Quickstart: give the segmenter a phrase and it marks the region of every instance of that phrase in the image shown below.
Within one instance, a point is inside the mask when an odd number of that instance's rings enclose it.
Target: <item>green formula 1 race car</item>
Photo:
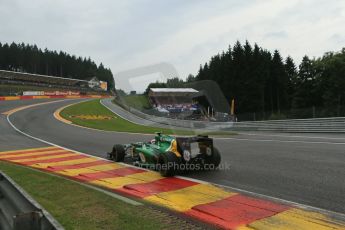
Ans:
[[[213,139],[207,136],[181,137],[175,137],[158,133],[157,133],[154,139],[148,142],[140,142],[128,144],[115,144],[111,153],[107,153],[109,158],[117,162],[122,162],[127,158],[131,159],[134,163],[136,165],[153,168],[158,171],[164,176],[172,176],[182,171],[187,170],[214,169],[219,166],[221,159],[220,153],[213,145]]]

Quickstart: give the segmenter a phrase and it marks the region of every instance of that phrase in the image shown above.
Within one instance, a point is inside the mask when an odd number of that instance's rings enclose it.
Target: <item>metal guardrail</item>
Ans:
[[[218,122],[202,121],[184,120],[165,118],[146,114],[136,109],[130,107],[126,107],[122,108],[129,113],[133,114],[139,117],[153,122],[172,126],[177,127],[181,127],[193,129],[221,130],[230,131],[261,131],[284,132],[311,133],[345,133],[345,117],[314,118],[308,119],[299,119],[277,120],[254,121],[232,122]]]
[[[245,130],[252,131],[252,130],[259,131],[268,131],[291,132],[305,132],[336,133],[345,133],[345,117],[334,117],[330,118],[324,118],[302,119],[280,120],[260,121],[240,122],[234,123],[233,130],[237,130],[241,131]]]
[[[23,190],[10,178],[7,175],[0,171],[0,229],[3,230],[63,230],[64,228],[45,210],[32,198]]]
[[[125,111],[130,114],[132,114],[138,117],[155,123],[162,124],[175,127],[178,127],[194,129],[199,129],[216,130],[221,129],[230,128],[233,126],[233,122],[216,122],[206,121],[188,120],[176,119],[158,116],[151,114],[144,113],[144,112],[139,110],[132,107],[130,107],[119,101],[114,102],[113,100],[114,106],[120,107],[123,111]]]
[[[179,127],[195,129],[205,129],[210,130],[227,129],[231,128],[233,126],[233,122],[215,122],[205,121],[185,120],[175,119],[163,117],[160,117],[146,114],[138,110],[133,108],[129,108],[129,112],[130,112],[141,118],[152,121],[158,123],[172,126]]]

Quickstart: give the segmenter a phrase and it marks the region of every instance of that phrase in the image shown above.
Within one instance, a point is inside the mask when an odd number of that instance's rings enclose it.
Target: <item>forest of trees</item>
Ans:
[[[88,80],[92,77],[96,76],[100,80],[107,81],[110,89],[114,89],[114,82],[112,73],[110,69],[104,67],[101,62],[97,67],[97,64],[89,58],[76,57],[75,55],[71,55],[64,52],[51,51],[47,49],[41,50],[35,45],[30,45],[22,43],[18,44],[14,43],[8,44],[7,43],[3,44],[0,43],[0,69],[4,70],[25,72],[30,73],[54,76],[69,78],[74,78],[84,80]]]
[[[243,46],[239,41],[233,47],[229,47],[226,51],[212,57],[210,61],[200,66],[199,73],[195,76],[189,75],[186,81],[212,80],[218,83],[228,101],[235,99],[235,111],[240,120],[251,120],[293,118],[325,117],[330,116],[345,116],[345,47],[340,53],[328,52],[322,57],[315,59],[304,56],[298,68],[291,57],[283,58],[276,49],[273,53],[260,47],[255,43],[253,47],[247,40]],[[177,78],[168,80],[168,84],[156,82],[151,84],[149,87],[162,87],[183,86],[183,81]]]

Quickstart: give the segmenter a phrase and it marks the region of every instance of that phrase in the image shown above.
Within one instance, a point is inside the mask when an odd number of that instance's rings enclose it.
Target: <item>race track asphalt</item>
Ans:
[[[31,148],[47,146],[47,144],[34,140],[18,134],[18,132],[13,129],[7,121],[7,117],[1,113],[3,113],[21,106],[23,106],[51,101],[55,101],[51,99],[40,99],[38,100],[22,100],[4,101],[0,101],[0,151],[14,150],[19,149],[27,148]],[[56,101],[60,101],[62,99],[56,99]]]
[[[196,172],[185,175],[194,178],[270,196],[341,213],[345,213],[345,136],[333,134],[286,134],[264,133],[244,133],[232,137],[215,139],[215,144],[222,153],[222,162],[230,164],[230,170],[219,170],[212,172]],[[65,105],[72,103],[71,101],[63,101],[56,103],[48,104],[19,111],[10,116],[10,121],[20,130],[31,135],[68,148],[101,157],[106,157],[106,152],[110,150],[114,143],[130,143],[128,142],[150,140],[154,135],[133,134],[97,131],[68,125],[56,120],[53,116],[55,110]],[[3,114],[0,122],[2,139],[0,139],[0,150],[3,150],[3,141],[12,142],[19,146],[35,144],[39,146],[39,142],[17,134],[8,124],[4,124],[5,120]]]

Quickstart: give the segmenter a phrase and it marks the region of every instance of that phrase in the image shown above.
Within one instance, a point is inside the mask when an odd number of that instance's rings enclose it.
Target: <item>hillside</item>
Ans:
[[[75,56],[62,51],[53,51],[46,49],[42,50],[35,45],[31,45],[22,43],[18,44],[14,43],[8,44],[7,43],[3,44],[0,43],[0,69],[4,70],[25,72],[30,73],[54,76],[69,78],[74,78],[84,80],[88,80],[95,76],[100,80],[108,82],[108,86],[112,89],[114,88],[114,82],[112,73],[110,69],[104,67],[102,63],[98,65],[89,58]]]

